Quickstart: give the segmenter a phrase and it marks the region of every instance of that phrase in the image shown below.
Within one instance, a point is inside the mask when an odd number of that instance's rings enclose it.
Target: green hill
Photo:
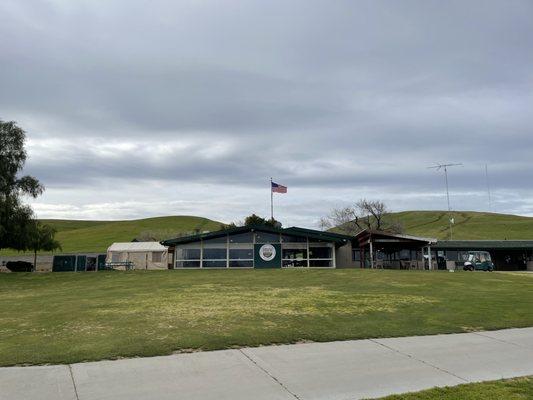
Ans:
[[[128,242],[144,231],[166,231],[184,233],[196,231],[210,231],[219,229],[222,223],[205,218],[192,216],[168,216],[135,220],[111,221],[56,220],[44,219],[40,221],[56,228],[57,232],[56,237],[61,244],[63,253],[78,252],[104,252],[114,242]],[[12,251],[4,250],[0,254],[19,254]]]
[[[206,218],[190,216],[167,216],[135,220],[113,221],[55,220],[41,220],[45,223],[54,226],[58,232],[56,237],[62,245],[62,253],[79,252],[103,252],[112,242],[130,241],[144,231],[168,231],[184,233],[196,231],[212,231],[220,228],[221,223]],[[533,217],[527,217],[512,215],[476,212],[454,212],[455,223],[453,227],[454,239],[472,240],[495,239],[533,239]],[[448,216],[446,211],[406,211],[405,212],[391,213],[388,218],[400,222],[403,226],[406,234],[444,239],[448,239]],[[0,254],[5,255],[19,254],[9,250],[2,250]]]
[[[527,217],[503,214],[465,211],[453,212],[455,222],[453,226],[453,239],[462,240],[480,240],[533,239],[533,217]],[[403,226],[406,234],[420,236],[433,237],[439,239],[449,239],[448,218],[448,213],[443,211],[406,211],[390,214],[389,218],[400,222]]]

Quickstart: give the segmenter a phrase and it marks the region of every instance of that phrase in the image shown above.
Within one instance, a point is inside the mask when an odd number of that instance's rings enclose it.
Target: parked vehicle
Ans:
[[[12,272],[32,272],[33,268],[33,264],[29,262],[21,261],[10,261],[6,263],[6,268],[8,269]]]
[[[492,272],[494,269],[494,265],[492,261],[489,253],[485,251],[469,251],[467,260],[464,264],[463,270],[470,271],[479,270]]]

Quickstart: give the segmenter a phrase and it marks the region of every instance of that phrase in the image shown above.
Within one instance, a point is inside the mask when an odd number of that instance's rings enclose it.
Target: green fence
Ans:
[[[101,254],[97,255],[57,255],[53,257],[52,272],[84,272],[88,270],[92,271],[105,269],[106,258],[106,254]],[[91,268],[88,269],[88,258],[91,258]]]

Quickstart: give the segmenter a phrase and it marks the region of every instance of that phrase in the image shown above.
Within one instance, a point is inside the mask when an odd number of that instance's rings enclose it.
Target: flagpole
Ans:
[[[272,222],[274,220],[273,213],[273,197],[272,182],[272,176],[270,179],[270,185],[271,201],[271,218]]]

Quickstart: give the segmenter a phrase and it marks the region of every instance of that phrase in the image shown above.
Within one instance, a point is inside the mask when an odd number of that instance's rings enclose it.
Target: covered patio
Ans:
[[[431,246],[436,244],[437,240],[433,238],[427,238],[381,231],[371,230],[364,230],[357,234],[352,242],[353,262],[359,262],[359,267],[364,268],[407,269],[437,269],[437,263],[432,255]]]

